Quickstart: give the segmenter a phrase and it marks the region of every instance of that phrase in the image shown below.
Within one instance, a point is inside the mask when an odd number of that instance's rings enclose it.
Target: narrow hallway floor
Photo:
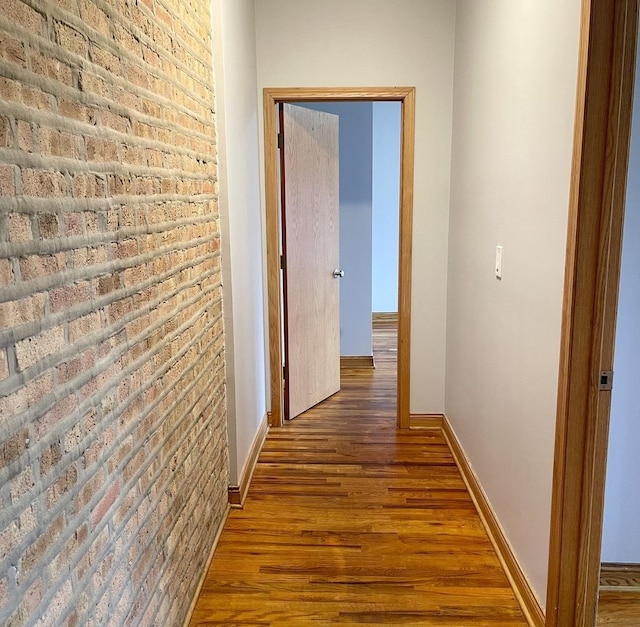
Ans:
[[[231,511],[191,619],[192,627],[218,625],[236,626],[374,625],[523,626],[527,625],[444,439],[439,430],[399,431],[396,427],[395,405],[396,333],[393,323],[376,323],[374,331],[375,369],[342,370],[342,391],[280,428],[271,430],[263,447],[244,509]]]

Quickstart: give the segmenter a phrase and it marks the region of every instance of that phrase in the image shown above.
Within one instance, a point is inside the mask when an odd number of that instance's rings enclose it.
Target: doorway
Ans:
[[[271,403],[270,426],[282,426],[284,418],[284,403],[282,369],[282,322],[280,260],[281,233],[279,211],[279,193],[277,127],[277,104],[286,103],[321,101],[398,101],[401,106],[401,124],[399,226],[398,303],[397,423],[400,428],[409,428],[409,394],[411,275],[411,255],[413,196],[415,88],[317,88],[292,88],[274,89],[266,88],[264,92],[265,172],[268,316],[269,322],[269,354]]]
[[[389,328],[392,321],[397,328],[398,280],[398,212],[400,172],[400,103],[391,101],[316,101],[280,105],[280,148],[283,309],[285,404],[285,419],[292,418],[326,398],[340,387],[340,373],[347,375],[349,370],[375,367],[373,328],[383,316]],[[335,125],[338,138],[337,177],[323,165],[332,160],[329,130]],[[295,240],[287,237],[288,232],[295,232]]]
[[[546,623],[549,627],[592,627],[595,621],[599,578],[604,488],[611,394],[609,375],[612,368],[630,132],[638,22],[638,0],[615,0],[608,2],[584,0],[583,7],[578,89],[566,264],[552,504]]]

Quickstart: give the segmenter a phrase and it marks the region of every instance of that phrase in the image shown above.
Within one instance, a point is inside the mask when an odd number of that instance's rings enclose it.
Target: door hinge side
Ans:
[[[284,366],[283,364],[282,375],[284,380],[288,379],[287,378],[287,376],[288,370],[286,364]]]
[[[281,255],[280,258],[280,268],[283,270],[287,269],[286,268],[286,259],[284,255]]]
[[[601,391],[612,391],[613,375],[613,370],[604,370],[600,372],[599,389]]]
[[[277,145],[278,149],[280,149],[284,148],[284,136],[282,132],[278,132],[280,133],[277,133]]]

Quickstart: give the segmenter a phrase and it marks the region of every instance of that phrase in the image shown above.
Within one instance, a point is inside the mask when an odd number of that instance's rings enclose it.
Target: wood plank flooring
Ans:
[[[597,626],[636,627],[640,626],[640,567],[636,565],[603,565],[601,573],[600,584]]]
[[[244,509],[231,511],[191,619],[192,627],[218,625],[239,626],[372,625],[522,626],[526,623],[440,431],[398,431],[395,425],[395,328],[391,322],[376,323],[374,342],[376,369],[342,371],[342,391],[280,428],[270,431],[261,454]]]

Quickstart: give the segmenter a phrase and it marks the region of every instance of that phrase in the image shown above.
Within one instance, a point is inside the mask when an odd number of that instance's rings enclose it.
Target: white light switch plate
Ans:
[[[502,265],[503,251],[503,247],[498,245],[496,246],[495,265],[495,275],[497,279],[502,279]]]

